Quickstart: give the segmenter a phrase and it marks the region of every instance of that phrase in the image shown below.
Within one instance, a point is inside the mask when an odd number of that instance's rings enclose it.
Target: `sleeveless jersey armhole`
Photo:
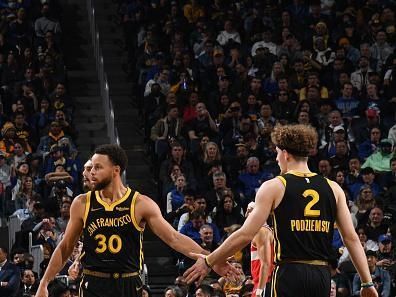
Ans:
[[[144,230],[144,228],[140,227],[136,220],[135,213],[135,208],[137,197],[139,196],[139,192],[137,191],[135,191],[135,192],[132,199],[131,206],[131,216],[132,222],[134,226],[138,231],[143,232]]]
[[[83,225],[85,229],[86,223],[86,222],[89,212],[91,200],[91,194],[92,192],[90,191],[86,193],[86,197],[85,210],[83,220]]]

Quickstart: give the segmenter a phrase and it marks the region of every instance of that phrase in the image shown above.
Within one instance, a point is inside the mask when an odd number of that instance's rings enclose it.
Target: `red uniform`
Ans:
[[[253,245],[253,243],[252,242],[250,247],[251,257],[251,274],[254,284],[254,286],[252,296],[253,297],[255,296],[255,291],[259,283],[260,272],[261,264],[257,249],[257,247]],[[270,281],[271,281],[272,273],[272,272],[274,268],[274,264],[272,260],[271,263],[270,272],[267,278],[266,283]],[[275,258],[274,257],[273,243],[271,243],[271,259]],[[267,225],[263,225],[263,227],[269,229],[272,233],[272,228]]]

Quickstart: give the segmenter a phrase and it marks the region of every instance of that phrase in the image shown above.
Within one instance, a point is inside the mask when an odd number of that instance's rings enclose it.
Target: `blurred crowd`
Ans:
[[[395,296],[395,263],[394,252],[396,212],[396,116],[396,37],[395,0],[351,0],[347,1],[319,0],[267,0],[263,1],[247,0],[190,0],[182,1],[160,0],[118,0],[118,21],[124,33],[124,47],[129,54],[124,69],[132,82],[153,167],[153,173],[158,186],[158,201],[168,221],[182,233],[187,235],[211,251],[244,222],[244,212],[262,183],[279,174],[275,149],[270,136],[274,126],[295,123],[310,125],[316,127],[320,141],[316,149],[310,152],[309,165],[311,170],[336,181],[345,191],[356,230],[367,253],[367,258],[376,286],[381,296]],[[334,239],[334,260],[331,264],[335,291],[338,296],[359,296],[360,283],[336,228]],[[232,285],[222,282],[217,286],[218,276],[212,275],[207,282],[218,295],[250,294],[245,288],[249,279],[249,251],[244,250],[234,257],[246,276],[246,281]],[[177,263],[180,274],[192,263],[179,257]],[[164,296],[181,297],[186,293],[172,288]],[[178,276],[176,283],[183,282]]]
[[[82,167],[75,144],[77,134],[73,125],[73,100],[68,94],[67,73],[64,61],[62,25],[62,7],[59,0],[0,0],[0,191],[0,225],[7,225],[9,216],[17,217],[21,223],[21,230],[15,234],[16,241],[10,252],[5,245],[7,241],[2,239],[0,246],[0,297],[34,296],[39,279],[46,267],[50,255],[62,237],[69,219],[69,211],[73,196],[81,192],[81,175]],[[40,265],[40,271],[33,271],[34,258],[28,252],[28,233],[32,233],[32,244],[43,244],[45,259]],[[56,296],[63,296],[65,287],[55,288]]]

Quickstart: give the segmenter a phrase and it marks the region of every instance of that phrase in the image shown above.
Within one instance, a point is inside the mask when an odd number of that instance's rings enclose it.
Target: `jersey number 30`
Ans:
[[[308,202],[304,210],[304,216],[309,217],[319,217],[320,215],[320,210],[315,210],[311,208],[319,201],[319,193],[316,191],[312,189],[308,189],[304,191],[302,195],[305,198],[309,198],[312,200]]]
[[[117,253],[121,250],[122,246],[122,241],[119,235],[112,235],[107,239],[105,235],[101,234],[97,234],[94,238],[98,241],[98,245],[96,249],[95,250],[96,253],[102,253],[108,250],[113,254]]]

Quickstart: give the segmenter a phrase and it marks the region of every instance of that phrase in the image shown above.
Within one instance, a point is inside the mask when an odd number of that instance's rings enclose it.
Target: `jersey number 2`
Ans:
[[[311,208],[319,201],[319,193],[316,191],[312,189],[307,189],[302,194],[304,198],[311,198],[311,200],[306,206],[304,210],[304,216],[309,217],[316,217],[320,216],[320,210],[315,210]]]
[[[95,250],[96,253],[102,253],[108,250],[113,254],[117,253],[121,250],[122,246],[122,241],[119,235],[111,235],[108,239],[102,234],[98,234],[95,236],[95,240],[98,240],[98,245],[96,249]]]

